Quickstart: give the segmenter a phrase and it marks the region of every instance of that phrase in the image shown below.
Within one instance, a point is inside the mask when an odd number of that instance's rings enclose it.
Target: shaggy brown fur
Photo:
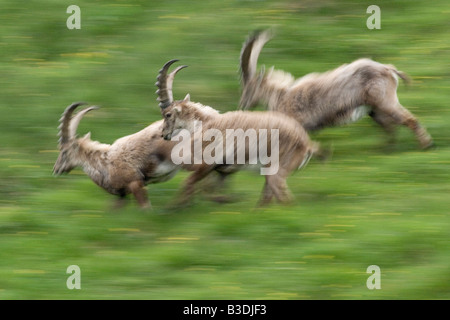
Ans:
[[[195,184],[210,174],[214,170],[225,176],[241,169],[253,159],[249,156],[251,148],[258,148],[259,144],[251,146],[247,143],[240,147],[245,148],[245,164],[238,164],[235,158],[233,164],[226,164],[225,158],[233,151],[234,157],[238,154],[238,145],[234,144],[235,150],[226,149],[227,141],[235,138],[226,131],[230,129],[241,129],[245,132],[249,129],[253,129],[258,133],[263,129],[270,133],[272,128],[278,130],[279,136],[278,155],[278,171],[274,174],[265,176],[266,181],[260,201],[260,205],[268,204],[274,196],[279,202],[287,202],[291,200],[291,196],[286,184],[286,180],[290,173],[305,165],[309,159],[318,149],[318,145],[310,140],[305,130],[294,120],[278,112],[250,112],[238,111],[219,114],[216,110],[198,103],[191,102],[188,95],[184,100],[173,102],[168,106],[161,109],[164,120],[162,133],[165,139],[170,139],[175,131],[181,129],[188,129],[192,134],[191,146],[193,150],[198,138],[204,151],[212,142],[210,141],[203,141],[202,137],[205,132],[211,129],[216,129],[222,133],[223,141],[213,141],[222,146],[224,160],[220,164],[214,163],[208,164],[203,161],[198,164],[192,163],[182,165],[183,169],[194,171],[185,182],[182,195],[178,200],[179,204],[184,204],[190,200],[195,190]],[[194,121],[202,121],[201,137],[199,137],[197,128],[194,127]],[[267,135],[267,148],[271,149],[270,135]]]
[[[291,74],[271,68],[268,72],[256,72],[257,60],[260,52],[265,43],[270,40],[272,34],[268,31],[256,33],[249,37],[243,47],[241,54],[242,95],[240,102],[240,109],[249,109],[261,102],[266,105],[269,110],[282,112],[296,119],[308,131],[316,130],[326,127],[340,125],[356,121],[367,113],[393,137],[395,126],[400,125],[405,125],[413,131],[422,148],[426,148],[432,145],[432,138],[412,114],[400,104],[396,92],[398,83],[397,76],[408,82],[408,77],[402,72],[397,70],[394,66],[382,64],[368,59],[360,59],[324,73],[312,73],[296,80]]]

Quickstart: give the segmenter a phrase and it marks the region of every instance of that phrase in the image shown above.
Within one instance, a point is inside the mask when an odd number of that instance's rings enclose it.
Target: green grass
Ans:
[[[450,299],[449,270],[450,147],[449,75],[450,37],[448,26],[450,7],[446,1],[377,1],[381,9],[381,30],[366,29],[367,3],[355,1],[222,1],[193,2],[181,1],[77,1],[81,9],[81,30],[66,29],[68,1],[29,1],[25,4],[3,0],[0,12],[0,68],[1,74],[0,131],[0,299]],[[110,211],[114,198],[96,186],[79,170],[58,178],[50,175],[56,156],[58,117],[69,103],[80,100],[103,106],[81,122],[79,133],[92,131],[92,138],[106,143],[139,130],[160,117],[154,92],[157,72],[165,62],[176,57],[190,67],[178,74],[174,87],[175,99],[190,93],[192,99],[225,111],[235,110],[239,99],[238,62],[241,46],[250,31],[273,26],[277,36],[263,48],[259,62],[291,72],[296,76],[329,69],[363,56],[394,65],[414,78],[412,87],[399,86],[399,100],[424,123],[438,146],[434,150],[420,151],[410,131],[400,127],[396,146],[386,149],[384,133],[368,119],[344,127],[332,128],[313,134],[312,138],[333,147],[333,157],[325,163],[312,160],[308,166],[287,180],[296,200],[289,206],[273,205],[264,209],[255,209],[264,178],[248,171],[233,176],[227,192],[237,197],[236,203],[218,205],[198,196],[191,207],[172,212],[166,208],[175,198],[186,171],[165,183],[147,186],[154,210],[142,213],[132,200],[122,211]],[[67,266],[75,264],[81,268],[81,290],[67,290]],[[381,290],[368,290],[366,267],[377,264],[381,270]]]

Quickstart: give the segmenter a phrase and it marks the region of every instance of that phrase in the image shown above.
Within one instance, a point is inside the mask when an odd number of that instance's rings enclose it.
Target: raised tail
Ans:
[[[302,169],[304,167],[308,164],[310,160],[313,156],[318,156],[321,160],[322,158],[321,154],[325,153],[324,152],[321,147],[319,142],[311,141],[310,145],[309,145],[302,162],[301,163],[298,168],[298,170]]]
[[[393,71],[406,83],[404,84],[410,85],[412,81],[410,77],[405,73],[401,71],[397,70]]]
[[[399,77],[404,81],[406,85],[410,85],[412,81],[411,79],[405,72],[397,70],[394,65],[387,65],[392,72]]]

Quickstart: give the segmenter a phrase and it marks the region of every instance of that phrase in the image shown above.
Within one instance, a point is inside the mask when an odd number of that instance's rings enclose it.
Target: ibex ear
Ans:
[[[190,94],[188,93],[185,97],[183,101],[186,102],[190,102]]]

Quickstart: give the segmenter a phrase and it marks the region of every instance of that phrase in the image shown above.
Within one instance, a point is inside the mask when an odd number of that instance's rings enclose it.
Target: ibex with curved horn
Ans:
[[[128,194],[133,194],[141,208],[151,207],[145,188],[146,184],[166,181],[175,175],[179,167],[172,163],[170,156],[173,144],[172,142],[163,140],[161,136],[161,130],[162,120],[155,122],[139,132],[120,138],[110,145],[90,140],[90,132],[79,139],[76,134],[78,125],[83,116],[88,112],[98,107],[87,107],[72,117],[74,110],[84,103],[78,102],[72,104],[66,108],[60,120],[59,143],[60,153],[52,171],[56,175],[69,172],[77,166],[81,166],[86,174],[98,185],[110,193],[120,197],[117,206],[122,206],[124,197]]]
[[[162,132],[163,137],[168,140],[184,132],[183,139],[188,139],[188,146],[184,151],[190,154],[187,163],[182,164],[183,168],[193,172],[185,182],[182,195],[178,199],[178,203],[185,205],[190,199],[193,193],[195,184],[215,171],[221,174],[222,180],[229,174],[242,169],[249,164],[258,164],[267,169],[265,177],[266,182],[260,204],[268,204],[274,196],[279,202],[285,202],[291,199],[286,180],[290,173],[305,165],[313,154],[318,150],[318,144],[310,141],[307,133],[296,121],[279,112],[253,112],[237,111],[220,114],[217,110],[199,103],[191,102],[188,94],[184,100],[173,101],[172,86],[174,75],[185,66],[181,66],[167,76],[168,68],[177,60],[170,60],[163,68],[158,77],[158,97],[164,122]],[[270,163],[262,159],[269,153],[261,154],[262,148],[270,148]],[[254,144],[246,141],[246,134],[260,137]],[[196,153],[196,145],[200,145],[200,155]],[[267,132],[264,143],[261,138],[262,134]],[[242,143],[234,144],[235,138]],[[204,137],[213,132],[214,136]],[[214,161],[209,157],[214,153]],[[238,161],[239,154],[244,156]],[[275,161],[276,167],[271,171]],[[275,138],[271,136],[276,131]],[[211,153],[207,154],[207,148]]]
[[[271,68],[267,73],[264,69],[257,73],[257,60],[263,46],[271,39],[272,35],[270,31],[263,31],[252,34],[243,45],[240,58],[242,94],[240,101],[240,108],[245,110],[254,107],[260,102],[266,105],[269,110],[279,111],[294,117],[308,131],[344,124],[356,121],[367,113],[393,138],[394,130],[397,125],[405,125],[413,131],[422,148],[430,147],[433,143],[431,137],[412,114],[399,103],[396,91],[398,83],[397,76],[408,82],[408,77],[402,72],[397,70],[394,66],[382,64],[368,59],[360,59],[324,73],[311,73],[296,80],[291,74]]]

